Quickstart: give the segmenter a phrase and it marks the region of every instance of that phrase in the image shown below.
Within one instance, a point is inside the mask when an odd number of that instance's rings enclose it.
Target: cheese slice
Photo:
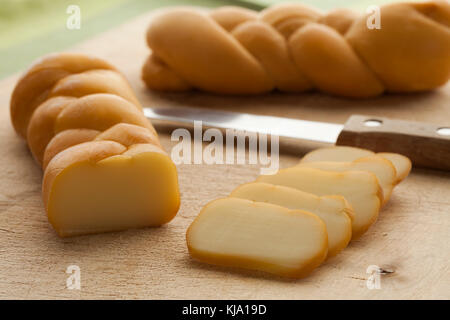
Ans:
[[[378,156],[374,155],[366,157],[359,158],[350,162],[318,161],[320,162],[301,162],[296,166],[301,167],[306,167],[319,169],[329,171],[343,172],[344,171],[366,171],[375,174],[383,190],[383,205],[388,201],[397,182],[396,170],[390,161]]]
[[[360,158],[376,155],[390,161],[396,170],[396,185],[407,177],[411,170],[412,166],[410,159],[400,154],[392,153],[375,153],[369,150],[354,147],[342,146],[333,146],[335,147],[322,148],[314,150],[306,154],[301,160],[302,163],[307,162],[329,161],[344,162],[350,162]]]
[[[412,164],[410,159],[400,154],[394,153],[390,153],[380,152],[382,153],[377,153],[377,155],[382,157],[385,159],[389,160],[393,164],[395,168],[397,173],[397,177],[396,184],[397,184],[404,180],[409,174],[412,168]]]
[[[314,214],[321,218],[326,225],[328,237],[328,256],[333,256],[346,247],[351,239],[352,231],[352,224],[351,219],[353,212],[351,207],[344,197],[340,196],[323,196],[321,197],[292,188],[265,183],[254,182],[241,185],[232,192],[229,196],[255,201],[269,203],[282,206],[292,210],[303,210]]]
[[[373,151],[368,150],[354,147],[342,146],[335,146],[329,147],[316,149],[304,155],[300,162],[331,161],[344,162],[352,161],[356,159],[364,157],[371,156],[375,154]]]
[[[311,168],[294,167],[280,170],[274,175],[261,175],[256,181],[291,187],[320,196],[329,195],[341,195],[349,202],[354,211],[354,217],[352,223],[352,238],[355,239],[361,236],[377,219],[382,200],[382,190],[375,175],[372,173],[361,171],[332,172]]]
[[[188,229],[187,234],[187,246],[192,257],[206,263],[265,271],[282,276],[299,278],[305,276],[322,263],[326,257],[328,248],[326,227],[322,220],[315,215],[301,210],[290,210],[276,205],[235,198],[225,198],[212,201],[204,207]]]

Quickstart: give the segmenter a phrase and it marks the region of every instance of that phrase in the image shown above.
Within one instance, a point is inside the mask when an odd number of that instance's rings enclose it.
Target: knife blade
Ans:
[[[340,124],[322,122],[252,114],[187,107],[171,107],[169,108],[144,108],[144,115],[150,119],[174,122],[186,126],[192,126],[195,121],[202,121],[202,126],[259,133],[294,139],[316,141],[363,148],[378,152],[393,152],[402,154],[410,158],[415,166],[445,170],[450,170],[450,124],[440,125],[370,116],[356,115],[351,116],[344,125]]]
[[[339,134],[343,130],[343,125],[337,124],[300,120],[288,118],[223,111],[217,111],[199,108],[185,107],[173,107],[169,108],[144,108],[144,113],[148,118],[153,119],[175,122],[185,124],[193,125],[194,121],[202,121],[203,126],[252,132],[290,138],[330,143],[335,143]]]

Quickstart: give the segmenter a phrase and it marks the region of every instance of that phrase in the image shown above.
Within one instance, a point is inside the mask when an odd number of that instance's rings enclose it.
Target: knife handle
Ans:
[[[371,150],[375,152],[392,152],[401,154],[408,157],[416,167],[421,167],[430,168],[450,171],[450,123],[446,126],[417,122],[390,119],[388,118],[358,115],[352,115],[345,124],[344,128],[338,137],[336,144],[363,148]]]

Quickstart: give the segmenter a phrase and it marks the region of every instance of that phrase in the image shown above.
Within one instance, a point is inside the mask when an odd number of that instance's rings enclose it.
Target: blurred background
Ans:
[[[238,5],[253,9],[260,10],[266,6],[276,3],[287,2],[298,2],[314,6],[323,10],[327,10],[339,7],[345,7],[363,11],[370,5],[380,5],[394,0],[309,0],[295,1],[265,0],[0,0],[0,79],[8,75],[23,69],[32,61],[43,54],[64,49],[76,43],[122,23],[149,10],[167,6],[186,5],[213,7],[228,5]],[[81,10],[81,28],[71,30],[66,27],[67,20],[71,13],[66,10],[71,5],[77,5]]]

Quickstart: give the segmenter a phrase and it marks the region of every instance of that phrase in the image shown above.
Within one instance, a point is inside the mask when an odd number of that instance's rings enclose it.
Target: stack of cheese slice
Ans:
[[[349,147],[332,147],[313,151],[304,156],[298,165],[287,169],[279,170],[276,174],[260,176],[255,182],[244,184],[235,189],[229,197],[212,201],[204,207],[187,231],[187,243],[190,254],[195,258],[207,263],[259,270],[289,277],[302,277],[308,274],[328,257],[335,255],[347,246],[351,239],[359,238],[376,220],[380,209],[389,199],[394,187],[408,175],[411,169],[411,163],[409,159],[399,154],[385,153],[376,154],[368,150]]]

